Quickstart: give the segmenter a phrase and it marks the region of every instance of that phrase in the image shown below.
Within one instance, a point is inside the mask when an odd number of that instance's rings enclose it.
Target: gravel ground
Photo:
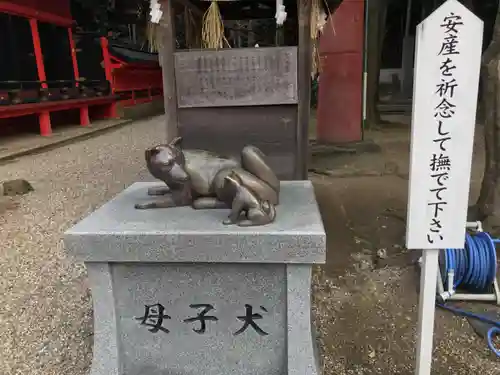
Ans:
[[[143,152],[145,148],[163,139],[164,126],[161,117],[145,120],[112,132],[38,155],[24,157],[6,165],[0,166],[0,180],[19,178],[27,179],[35,188],[34,192],[20,198],[11,199],[3,198],[0,202],[0,241],[1,245],[0,283],[0,375],[78,375],[86,373],[91,360],[92,326],[90,294],[87,289],[84,267],[66,258],[61,241],[61,235],[66,229],[132,183],[148,176],[144,166]]]
[[[0,167],[0,180],[24,178],[34,186],[35,191],[25,196],[11,199],[0,199],[0,307],[0,375],[83,375],[88,373],[92,350],[92,320],[91,297],[87,287],[84,267],[65,257],[60,235],[69,227],[135,181],[149,179],[143,160],[143,149],[164,139],[162,117],[142,121],[90,139],[34,156],[28,156]],[[328,264],[316,270],[314,278],[314,310],[325,375],[369,374],[400,375],[413,373],[417,298],[412,268],[399,264],[378,269],[373,264],[374,255],[380,249],[386,249],[390,257],[400,255],[404,222],[383,215],[387,209],[404,210],[407,181],[391,176],[369,178],[313,178],[328,237]],[[462,319],[437,312],[433,374],[469,375],[476,374],[490,375],[499,374],[498,362]],[[385,162],[370,154],[368,169],[380,164],[382,169]],[[408,153],[403,141],[401,149],[390,158],[398,161]]]

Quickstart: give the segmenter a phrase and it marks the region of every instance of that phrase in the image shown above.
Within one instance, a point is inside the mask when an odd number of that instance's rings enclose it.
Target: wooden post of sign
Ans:
[[[435,310],[436,283],[438,272],[439,249],[423,250],[422,265],[420,280],[420,288],[418,320],[417,354],[416,375],[427,375],[431,373],[433,339]]]
[[[307,167],[308,155],[309,133],[310,107],[311,70],[312,64],[312,43],[310,34],[311,24],[311,1],[307,0],[297,0],[298,14],[298,69],[297,73],[298,89],[298,116],[297,135],[296,139],[297,143],[297,162],[295,174],[295,179],[307,179]]]
[[[177,99],[176,94],[175,63],[174,55],[176,46],[175,37],[174,12],[171,1],[162,1],[162,6],[163,16],[161,21],[162,37],[160,55],[160,62],[162,67],[163,83],[163,89],[165,113],[166,137],[168,143],[178,135]]]
[[[436,289],[439,261],[439,249],[464,247],[475,124],[483,29],[483,22],[457,0],[448,0],[417,27],[411,143],[410,173],[406,244],[408,249],[423,249],[419,310],[417,360],[416,375],[430,375],[431,370]]]

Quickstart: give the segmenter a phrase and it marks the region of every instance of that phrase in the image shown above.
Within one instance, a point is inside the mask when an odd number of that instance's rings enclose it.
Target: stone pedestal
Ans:
[[[319,373],[311,320],[310,289],[312,264],[325,262],[326,238],[310,181],[283,182],[276,223],[260,227],[244,228],[222,225],[229,210],[195,210],[186,207],[142,211],[134,209],[134,204],[148,198],[147,190],[153,183],[136,183],[69,230],[64,236],[68,252],[86,263],[94,302],[94,356],[91,375],[286,375],[315,375]]]

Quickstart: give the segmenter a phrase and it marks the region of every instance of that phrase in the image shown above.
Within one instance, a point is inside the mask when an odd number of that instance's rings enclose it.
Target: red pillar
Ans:
[[[112,66],[111,57],[109,53],[108,45],[109,43],[106,37],[101,37],[100,41],[103,55],[103,63],[105,71],[105,78],[109,81],[111,94],[115,94],[115,90],[113,76],[113,70]],[[117,111],[117,105],[116,101],[114,101],[108,105],[107,113],[109,114],[110,118],[118,118]]]
[[[34,49],[34,53],[37,66],[38,77],[39,81],[42,81],[42,87],[47,89],[47,84],[45,83],[46,79],[46,75],[44,65],[44,63],[40,40],[37,19],[29,19],[31,30]]]
[[[319,46],[322,68],[319,84],[317,118],[317,142],[340,143],[353,142],[362,140],[363,104],[363,59],[364,37],[364,0],[344,0],[331,17],[324,27]]]
[[[38,114],[39,118],[40,135],[44,136],[48,136],[52,134],[50,112],[46,111],[45,111]]]
[[[72,62],[74,74],[74,78],[76,82],[76,86],[79,86],[79,73],[77,57],[75,45],[74,41],[71,26],[68,29],[68,35],[70,47]],[[87,126],[90,124],[89,111],[89,106],[84,106],[80,108],[80,126]]]
[[[79,79],[79,72],[77,58],[75,45],[74,41],[71,27],[69,28],[68,29],[68,35],[71,53],[73,69],[74,71],[74,78],[77,82]]]
[[[80,125],[83,126],[87,126],[90,124],[89,113],[89,108],[88,106],[84,106],[80,108]]]
[[[43,57],[40,40],[37,19],[29,19],[31,30],[34,49],[34,53],[36,62],[38,75],[38,79],[42,82],[41,87],[43,88],[47,88],[46,80],[46,76]],[[48,136],[52,134],[50,115],[50,112],[43,112],[39,114],[39,118],[40,134],[43,136]]]
[[[111,92],[114,93],[114,88],[112,72],[112,65],[110,56],[108,48],[108,41],[106,37],[101,37],[100,41],[103,55],[103,63],[105,72],[105,76],[106,78],[109,82],[111,86]]]

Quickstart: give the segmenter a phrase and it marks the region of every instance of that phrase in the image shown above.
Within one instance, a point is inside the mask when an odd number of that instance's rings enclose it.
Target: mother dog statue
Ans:
[[[166,208],[191,205],[194,209],[231,208],[231,214],[225,224],[237,224],[241,226],[262,225],[275,221],[275,207],[279,202],[280,181],[265,160],[264,154],[257,148],[253,146],[245,146],[241,152],[241,161],[231,158],[222,157],[208,151],[198,150],[181,150],[182,137],[177,137],[169,143],[155,146],[146,150],[145,155],[148,170],[156,178],[162,181],[167,185],[150,188],[148,192],[148,196],[162,196],[157,199],[134,205],[138,209]],[[246,219],[240,220],[240,213],[245,213]]]

